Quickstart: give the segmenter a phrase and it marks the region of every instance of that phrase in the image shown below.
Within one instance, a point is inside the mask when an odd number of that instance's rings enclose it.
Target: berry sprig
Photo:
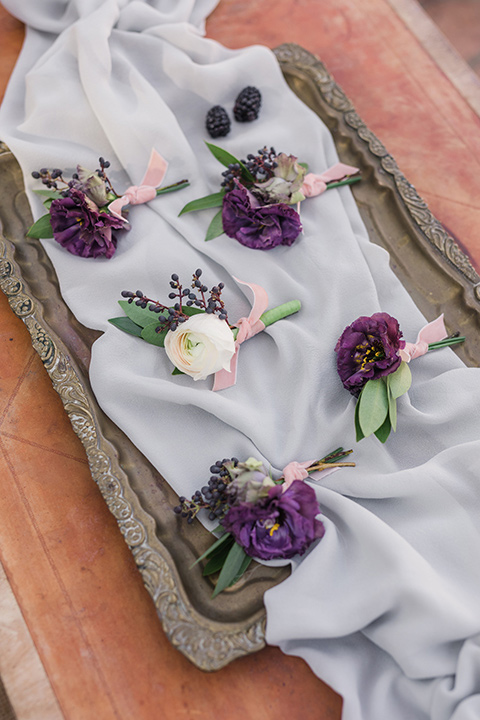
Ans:
[[[239,162],[228,164],[227,169],[222,174],[223,180],[220,185],[228,191],[233,190],[235,183],[235,179],[241,181],[243,185],[250,186],[244,176],[244,170],[242,164],[250,172],[255,182],[264,182],[270,179],[274,174],[274,170],[279,164],[276,162],[277,154],[273,147],[268,148],[266,146],[258,150],[258,155],[248,154],[246,159]]]
[[[190,315],[184,311],[184,306],[190,307],[194,306],[208,314],[218,314],[219,319],[228,322],[228,315],[221,295],[224,288],[224,283],[220,283],[209,290],[201,281],[202,270],[199,268],[193,273],[191,286],[185,288],[180,284],[179,276],[175,273],[171,275],[170,286],[172,290],[168,296],[170,300],[178,300],[171,307],[148,297],[140,290],[134,292],[125,290],[121,292],[122,297],[127,298],[129,304],[134,303],[143,309],[147,308],[154,313],[162,314],[163,318],[154,331],[160,333],[166,330],[176,331],[178,325],[187,321]],[[208,298],[205,293],[209,293]]]
[[[78,172],[73,172],[71,180],[65,180],[63,176],[64,171],[58,168],[52,169],[42,168],[38,171],[33,171],[31,174],[34,179],[40,179],[43,184],[49,189],[59,191],[63,197],[67,197],[69,193],[69,188],[78,187],[81,181]],[[99,157],[99,167],[94,172],[105,184],[106,193],[112,193],[116,198],[118,196],[114,189],[110,180],[104,171],[110,167],[110,162],[101,157]],[[63,184],[59,187],[59,183]]]
[[[187,523],[191,524],[198,513],[202,509],[209,511],[208,518],[213,521],[222,519],[235,499],[236,489],[230,486],[233,479],[231,470],[237,466],[239,462],[237,458],[226,459],[216,461],[210,468],[211,476],[207,484],[193,494],[190,500],[182,496],[179,498],[180,504],[174,508],[174,512],[187,519]]]

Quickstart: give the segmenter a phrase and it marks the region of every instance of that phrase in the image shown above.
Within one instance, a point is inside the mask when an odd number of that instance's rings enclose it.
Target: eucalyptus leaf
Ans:
[[[396,371],[387,376],[387,384],[393,398],[398,398],[409,390],[412,380],[411,372],[408,363],[402,361],[402,362]]]
[[[53,232],[50,220],[50,214],[46,214],[39,218],[29,229],[26,234],[29,238],[30,237],[37,239],[42,239],[53,238]]]
[[[216,597],[221,592],[231,584],[238,576],[240,570],[244,563],[246,555],[245,550],[239,544],[235,542],[227,556],[219,576],[212,598]]]
[[[186,204],[179,213],[179,216],[194,211],[222,206],[225,193],[223,190],[222,191],[194,200]]]
[[[364,439],[365,436],[360,426],[359,415],[359,398],[355,406],[355,421],[356,441],[358,442],[363,439]]]
[[[388,395],[389,411],[389,417],[392,429],[396,433],[397,423],[397,408],[396,399],[391,392],[390,386],[387,382]]]
[[[206,142],[207,147],[218,161],[227,167],[231,164],[235,164],[236,163],[240,165],[244,178],[250,182],[255,182],[255,179],[251,173],[242,162],[230,153],[222,148],[213,144]]]
[[[61,191],[55,190],[39,189],[32,191],[36,193],[36,194],[51,200],[60,198],[62,195]]]
[[[376,430],[374,434],[382,443],[385,443],[390,433],[391,427],[390,419],[388,414],[384,422],[381,427]]]
[[[368,380],[363,389],[358,402],[359,406],[358,417],[360,427],[366,438],[380,428],[388,414],[388,397],[387,386],[383,378]]]
[[[207,230],[205,241],[211,240],[223,234],[224,233],[222,217],[222,209],[214,216]]]
[[[155,313],[147,308],[142,308],[136,305],[134,300],[131,304],[126,300],[118,301],[120,306],[131,320],[143,328],[151,324],[156,320],[158,320],[158,324],[163,316],[163,313]]]
[[[220,571],[223,566],[227,556],[234,542],[233,536],[231,536],[227,542],[225,542],[211,554],[203,570],[203,576],[207,576]]]
[[[205,310],[199,307],[182,305],[182,311],[185,315],[192,316],[196,314],[200,314],[205,312]]]
[[[231,532],[226,532],[212,544],[190,567],[190,569],[192,568],[202,560],[209,556],[221,545],[228,540],[229,537],[231,537]]]
[[[129,334],[133,335],[137,337],[141,337],[142,328],[131,320],[130,318],[123,316],[122,317],[112,318],[107,321],[119,329]]]
[[[248,568],[253,559],[251,556],[246,555],[246,556],[236,576],[230,583],[228,587],[230,587],[237,583],[244,574]]]
[[[160,332],[156,332],[156,328],[159,326],[159,321],[153,321],[148,325],[144,327],[141,331],[141,338],[150,344],[160,347],[164,347],[164,340],[167,333],[169,329],[166,329]]]

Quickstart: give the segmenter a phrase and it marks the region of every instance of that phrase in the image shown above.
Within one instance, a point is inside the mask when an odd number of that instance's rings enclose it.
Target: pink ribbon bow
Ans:
[[[236,278],[233,278],[239,283],[245,285],[251,289],[254,295],[254,301],[249,316],[241,318],[235,324],[238,329],[238,333],[235,342],[235,351],[232,357],[229,371],[223,369],[215,373],[215,377],[213,390],[216,391],[225,389],[234,385],[236,381],[236,372],[238,357],[239,347],[241,343],[257,334],[265,329],[264,323],[260,319],[261,315],[265,312],[268,306],[268,296],[266,291],[259,285],[244,282]]]
[[[444,315],[442,314],[435,320],[424,326],[419,332],[415,343],[406,342],[405,347],[398,352],[403,361],[408,362],[427,353],[429,344],[446,338],[448,334],[444,324]]]
[[[284,478],[284,481],[282,485],[282,492],[285,492],[295,480],[304,480],[310,476],[307,470],[315,461],[311,460],[309,461],[300,462],[294,461],[290,462],[283,470],[282,474]],[[324,477],[340,469],[337,466],[332,468],[329,468],[313,473]]]
[[[343,179],[347,176],[355,175],[359,172],[358,168],[341,163],[338,163],[319,175],[313,173],[309,173],[305,176],[301,191],[305,197],[311,197],[322,194],[327,188],[327,182],[339,181]]]
[[[112,202],[109,206],[109,212],[121,219],[127,222],[125,218],[121,215],[121,211],[124,206],[129,204],[132,205],[142,204],[148,202],[156,197],[156,190],[163,180],[167,171],[168,165],[167,161],[154,149],[152,149],[149,161],[145,175],[140,185],[138,186],[133,185],[128,188],[123,195]]]

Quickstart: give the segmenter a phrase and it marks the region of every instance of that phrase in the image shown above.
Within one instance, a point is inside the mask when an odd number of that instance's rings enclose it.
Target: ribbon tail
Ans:
[[[326,183],[335,181],[339,181],[348,176],[354,175],[359,173],[359,168],[347,165],[339,162],[328,169],[325,172],[321,173],[320,178]]]
[[[233,276],[235,281],[250,288],[254,296],[254,302],[248,318],[250,324],[253,325],[259,321],[261,316],[268,308],[268,295],[265,289],[261,286],[243,281]],[[264,326],[256,331],[259,332],[264,329]]]
[[[149,185],[155,187],[160,186],[166,174],[168,167],[168,162],[153,148],[151,151],[150,157],[146,172],[140,185]]]
[[[113,201],[108,205],[108,212],[121,220],[125,223],[128,223],[127,219],[122,216],[121,212],[124,206],[128,205],[129,201],[128,197],[123,196],[118,198]]]
[[[232,387],[236,382],[236,378],[239,346],[237,346],[234,354],[231,359],[230,370],[221,369],[215,373],[214,380],[213,391],[218,391]]]

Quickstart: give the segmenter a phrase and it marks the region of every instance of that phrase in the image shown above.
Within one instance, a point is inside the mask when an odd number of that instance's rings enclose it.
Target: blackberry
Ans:
[[[226,136],[229,132],[231,123],[226,111],[222,106],[216,105],[209,110],[206,117],[206,128],[211,138]]]
[[[261,93],[255,86],[248,86],[242,90],[236,99],[233,112],[236,120],[240,122],[249,122],[257,119],[261,104]]]

